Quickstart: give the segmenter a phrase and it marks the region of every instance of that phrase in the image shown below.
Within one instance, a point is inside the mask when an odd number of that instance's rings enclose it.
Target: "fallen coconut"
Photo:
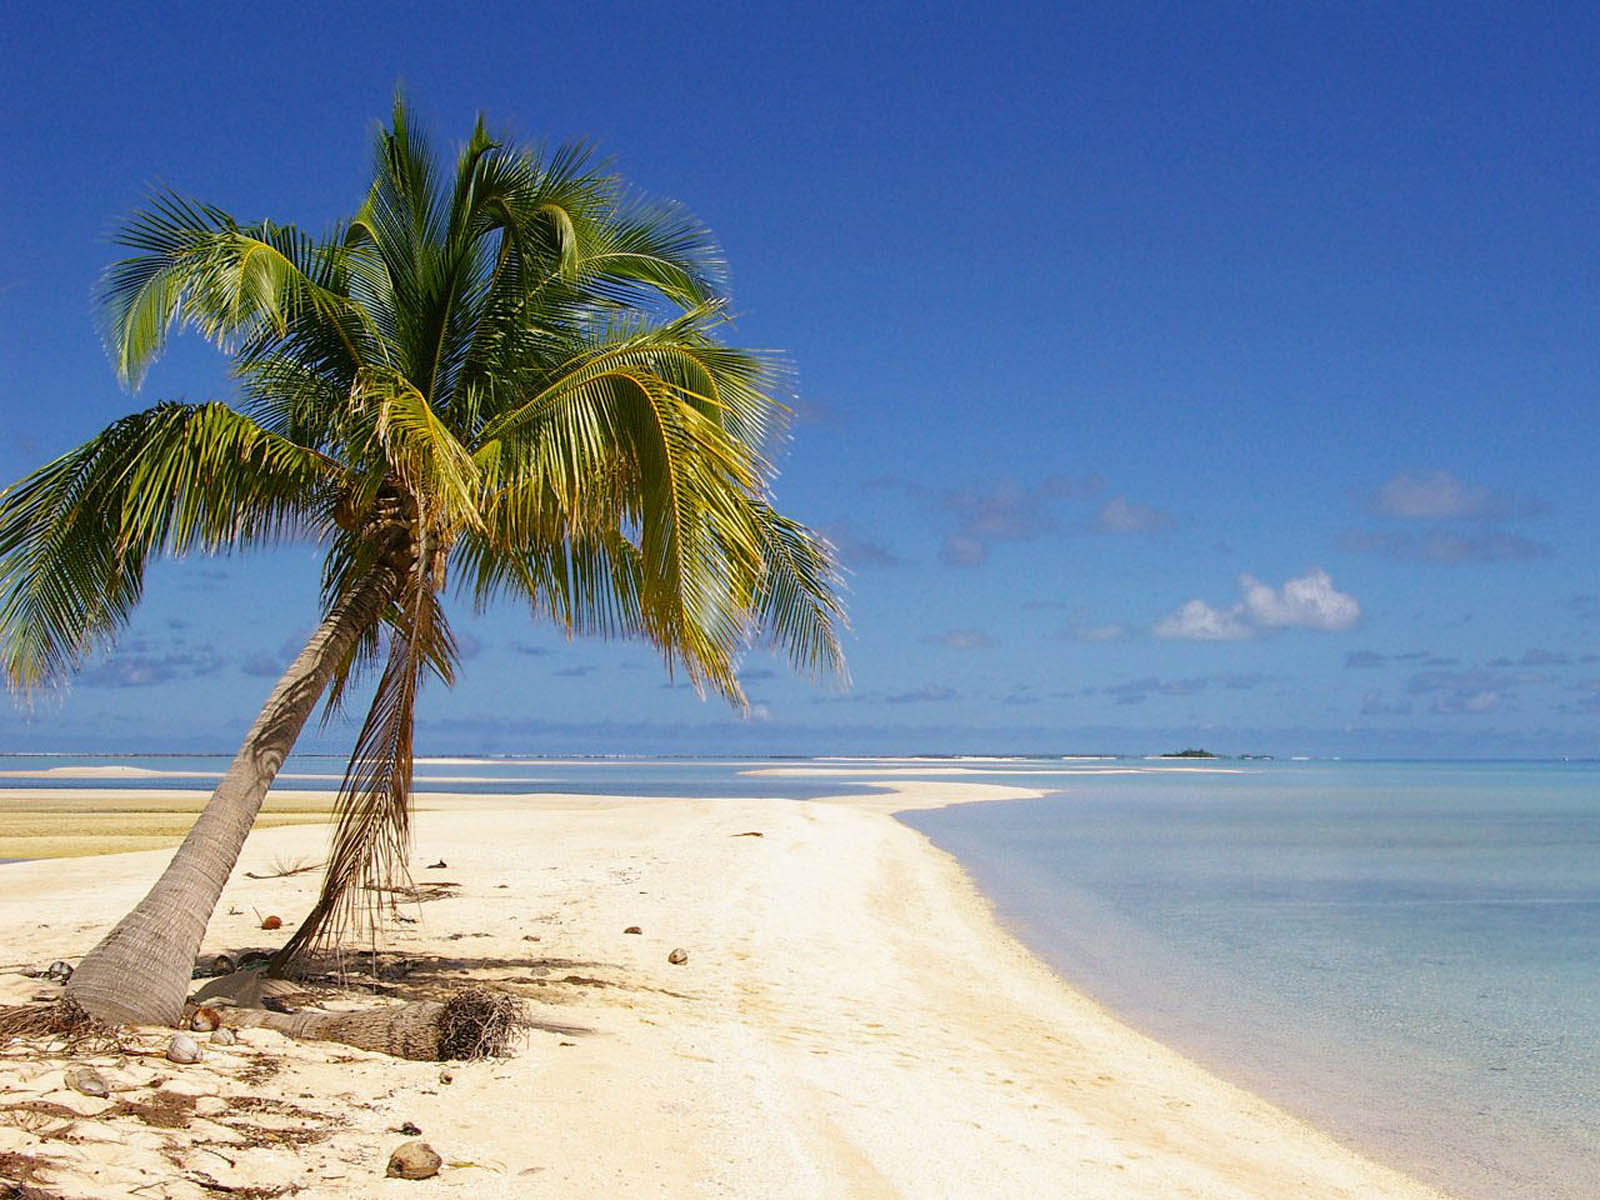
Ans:
[[[165,1057],[170,1061],[180,1064],[192,1064],[198,1062],[203,1055],[201,1048],[193,1039],[184,1034],[175,1034],[170,1040]]]
[[[226,1027],[219,1027],[213,1031],[209,1040],[214,1045],[229,1046],[237,1044],[238,1039],[234,1031]]]
[[[425,1142],[415,1140],[403,1144],[394,1151],[389,1158],[386,1173],[388,1177],[416,1180],[431,1178],[438,1173],[443,1161],[439,1154]]]
[[[208,1007],[200,1007],[195,1009],[189,1020],[189,1026],[191,1030],[202,1032],[214,1031],[218,1029],[221,1023],[220,1013],[215,1009]]]

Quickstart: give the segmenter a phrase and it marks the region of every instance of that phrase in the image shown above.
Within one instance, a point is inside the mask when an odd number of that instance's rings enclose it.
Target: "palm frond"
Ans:
[[[112,264],[100,282],[96,301],[120,380],[136,388],[150,362],[161,353],[172,330],[187,324],[227,351],[264,335],[282,335],[296,319],[309,312],[338,335],[353,359],[357,356],[355,342],[363,333],[362,313],[345,298],[336,282],[338,248],[318,245],[295,228],[266,222],[243,226],[219,208],[193,204],[172,193],[162,193],[123,227],[115,241],[140,253]]]
[[[269,432],[225,406],[166,404],[124,418],[0,494],[0,633],[6,678],[13,689],[25,692],[65,678],[95,647],[105,644],[126,620],[141,595],[145,562],[151,555],[199,550],[212,553],[277,541],[323,527],[331,509],[340,470],[328,459]]]

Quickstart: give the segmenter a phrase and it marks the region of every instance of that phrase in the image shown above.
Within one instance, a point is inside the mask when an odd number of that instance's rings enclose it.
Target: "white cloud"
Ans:
[[[1300,628],[1326,632],[1341,632],[1354,626],[1360,618],[1360,605],[1354,596],[1337,591],[1328,573],[1316,566],[1299,577],[1292,578],[1276,589],[1247,574],[1239,577],[1243,600],[1227,608],[1216,608],[1196,597],[1153,626],[1155,636],[1171,639],[1211,641],[1245,640],[1266,632],[1290,628]]]
[[[1312,568],[1305,575],[1287,580],[1278,591],[1248,575],[1241,575],[1240,582],[1246,608],[1252,623],[1264,629],[1287,628],[1303,628],[1331,632],[1339,632],[1353,627],[1360,618],[1360,606],[1354,596],[1336,591],[1329,575],[1320,568]]]
[[[1244,606],[1240,604],[1224,610],[1215,609],[1197,598],[1189,601],[1176,612],[1157,622],[1152,631],[1157,637],[1173,639],[1214,641],[1227,640],[1243,640],[1253,637],[1256,631],[1243,620]]]

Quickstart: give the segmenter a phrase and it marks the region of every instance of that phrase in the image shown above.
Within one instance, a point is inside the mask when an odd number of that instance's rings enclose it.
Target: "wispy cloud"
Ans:
[[[81,686],[92,688],[123,688],[153,686],[174,681],[212,675],[224,667],[223,659],[212,645],[162,647],[140,638],[116,648],[105,661],[83,670],[76,679]]]
[[[1115,534],[1146,533],[1166,528],[1172,524],[1171,514],[1144,504],[1132,501],[1124,496],[1117,496],[1109,500],[1095,516],[1091,526],[1098,532]]]
[[[1412,702],[1404,699],[1392,699],[1380,691],[1370,691],[1364,694],[1360,710],[1361,715],[1409,715],[1413,710]]]
[[[1407,532],[1359,532],[1347,534],[1341,541],[1342,548],[1354,552],[1375,553],[1392,560],[1422,562],[1449,565],[1475,565],[1536,560],[1552,556],[1553,550],[1546,544],[1500,529],[1467,534],[1439,531],[1420,535]]]
[[[1250,690],[1274,680],[1275,676],[1257,673],[1226,673],[1173,679],[1147,676],[1114,684],[1080,689],[1076,691],[1052,693],[1057,699],[1096,695],[1111,697],[1116,704],[1138,704],[1153,696],[1180,697],[1194,696],[1214,686],[1236,691]]]
[[[1403,520],[1504,520],[1536,515],[1544,510],[1544,504],[1536,498],[1465,483],[1448,471],[1443,469],[1422,473],[1399,473],[1375,491],[1369,499],[1369,507],[1376,515]]]
[[[1097,474],[1082,478],[1051,476],[1032,486],[1023,486],[1008,478],[946,491],[939,495],[939,509],[948,526],[941,548],[941,558],[948,566],[974,567],[986,561],[991,548],[995,543],[1031,540],[1063,532],[1056,508],[1058,501],[1093,496],[1105,487],[1103,479]]]
[[[1129,635],[1128,627],[1117,622],[1098,625],[1083,625],[1075,626],[1062,636],[1071,640],[1100,643],[1120,640]]]
[[[958,698],[959,693],[949,687],[942,685],[929,684],[913,690],[889,694],[884,698],[886,703],[893,704],[936,703],[948,702]]]
[[[841,564],[852,569],[887,568],[903,565],[905,560],[893,552],[886,543],[848,522],[841,521],[822,526],[819,530],[833,545]]]
[[[994,640],[985,632],[975,629],[952,629],[945,632],[926,635],[919,640],[924,644],[935,645],[958,650],[974,650],[987,648],[994,645]]]

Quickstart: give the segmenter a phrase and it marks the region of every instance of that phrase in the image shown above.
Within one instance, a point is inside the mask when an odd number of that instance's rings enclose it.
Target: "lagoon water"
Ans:
[[[1456,1194],[1490,1200],[1600,1197],[1600,767],[1593,764],[1245,764],[1242,773],[1160,774],[1093,780],[1042,799],[912,814],[906,819],[960,858],[1018,933],[1065,977],[1141,1029],[1341,1138]]]
[[[875,777],[1015,783],[1048,792],[1044,798],[914,813],[902,818],[961,859],[1013,930],[1069,980],[1139,1028],[1369,1153],[1459,1195],[1484,1200],[1573,1200],[1600,1196],[1600,765],[1548,763],[1180,763],[1139,760],[1047,760],[430,759],[417,762],[418,791],[813,797],[859,790]],[[227,759],[0,756],[0,787],[210,788]],[[342,761],[296,755],[279,778],[283,787],[335,789]],[[77,769],[115,765],[152,773],[84,778]],[[788,777],[747,773],[787,764],[829,774]]]

